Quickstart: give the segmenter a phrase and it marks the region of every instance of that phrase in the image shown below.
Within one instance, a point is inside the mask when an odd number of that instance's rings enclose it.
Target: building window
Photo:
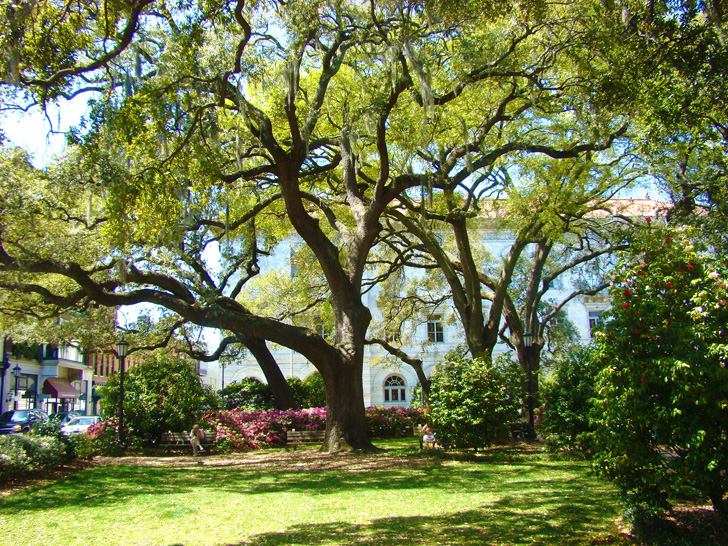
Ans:
[[[589,311],[589,337],[593,337],[594,328],[603,322],[601,316],[603,311]]]
[[[384,385],[384,402],[406,402],[406,387],[404,379],[400,376],[394,375],[386,378]]]
[[[439,315],[435,315],[429,320],[427,324],[428,336],[428,341],[434,343],[444,343],[444,329],[442,321],[442,317]]]

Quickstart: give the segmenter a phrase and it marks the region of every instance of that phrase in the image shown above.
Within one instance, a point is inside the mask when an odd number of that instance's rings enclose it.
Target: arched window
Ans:
[[[406,385],[404,379],[400,376],[396,375],[392,375],[385,380],[384,385],[384,402],[402,402],[406,401]]]

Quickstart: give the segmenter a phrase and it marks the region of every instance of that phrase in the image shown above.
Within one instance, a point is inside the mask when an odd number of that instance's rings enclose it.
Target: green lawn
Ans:
[[[459,459],[435,454],[418,454],[413,439],[386,442],[387,453],[321,455],[312,450],[272,451],[247,455],[126,459],[86,470],[60,481],[0,498],[0,543],[11,545],[180,545],[270,545],[285,544],[442,545],[502,544],[587,545],[617,538],[618,499],[613,487],[596,480],[585,462],[552,460],[539,453],[499,453],[476,460],[472,457]]]

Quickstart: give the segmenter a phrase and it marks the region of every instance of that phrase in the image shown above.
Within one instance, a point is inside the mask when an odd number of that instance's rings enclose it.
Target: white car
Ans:
[[[73,435],[86,432],[89,427],[101,421],[101,416],[80,416],[71,420],[65,425],[61,427],[61,433],[65,435]]]

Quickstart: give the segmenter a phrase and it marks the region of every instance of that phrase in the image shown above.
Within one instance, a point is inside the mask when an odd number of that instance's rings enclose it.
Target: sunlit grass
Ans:
[[[385,453],[320,456],[309,450],[255,454],[228,459],[222,457],[192,458],[178,457],[162,461],[163,466],[108,465],[87,470],[59,482],[0,499],[0,542],[15,545],[71,545],[92,543],[102,545],[260,545],[293,544],[435,545],[510,544],[579,545],[617,535],[618,500],[614,489],[591,476],[587,462],[550,460],[540,453],[501,453],[480,459],[417,453],[413,438],[379,443],[390,450]]]

